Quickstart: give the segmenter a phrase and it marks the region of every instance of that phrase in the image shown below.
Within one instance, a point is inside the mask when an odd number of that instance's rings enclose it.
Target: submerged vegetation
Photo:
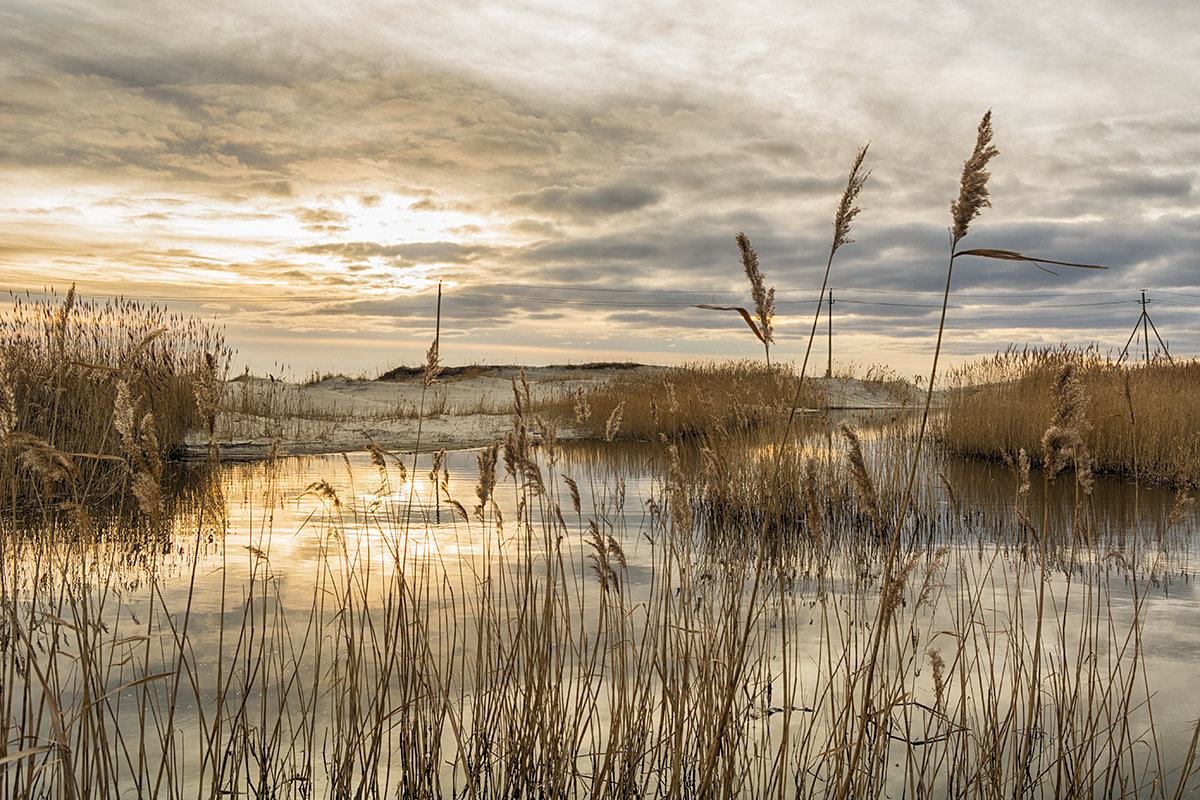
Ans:
[[[1096,432],[1110,406],[1088,404],[1090,366],[1071,355],[1026,357],[1048,367],[978,386],[963,377],[937,437],[949,445],[963,420],[1001,403],[1020,410],[1035,438],[998,437],[995,454],[1013,458],[1004,515],[987,522],[925,443],[937,358],[922,407],[877,429],[844,422],[834,429],[798,412],[820,400],[804,374],[749,362],[616,379],[594,392],[534,401],[527,383],[513,381],[512,432],[476,454],[471,477],[452,455],[392,453],[373,445],[326,477],[291,486],[282,460],[231,469],[243,503],[215,503],[212,492],[174,522],[173,546],[134,570],[125,558],[121,523],[102,529],[85,513],[59,514],[63,499],[82,509],[100,496],[75,478],[79,459],[119,464],[143,514],[153,518],[163,455],[188,427],[215,425],[212,377],[223,364],[221,342],[205,331],[172,339],[139,308],[118,305],[107,347],[88,351],[71,296],[5,329],[4,370],[25,376],[5,398],[6,495],[0,527],[0,797],[435,797],[480,798],[776,797],[1177,798],[1197,790],[1197,735],[1159,727],[1147,630],[1176,533],[1189,521],[1185,494],[1158,530],[1104,531],[1093,511],[1093,469],[1104,459]],[[555,420],[576,420],[615,450],[630,436],[655,443],[640,468],[570,474],[581,462],[555,440]],[[952,213],[954,246],[985,203],[991,115],[982,120]],[[1152,438],[1154,411],[1177,383],[1122,374],[1127,436]],[[838,210],[829,262],[849,237],[866,149],[860,150]],[[430,350],[418,422],[436,405],[437,349]],[[20,336],[39,342],[51,368],[18,367]],[[1050,487],[1070,486],[1066,511],[1051,506]],[[1134,454],[1135,478],[1152,475],[1148,456]],[[1046,389],[1045,405],[1030,406],[1021,392]],[[292,505],[298,529],[275,529]],[[40,536],[15,536],[34,520]]]

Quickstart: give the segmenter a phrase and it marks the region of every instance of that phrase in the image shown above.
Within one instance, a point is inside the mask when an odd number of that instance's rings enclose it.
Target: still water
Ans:
[[[539,670],[558,669],[556,714],[565,713],[579,753],[567,758],[589,794],[600,771],[595,753],[627,738],[635,704],[663,696],[693,637],[706,647],[744,635],[754,656],[742,670],[700,662],[692,682],[737,677],[738,741],[750,742],[741,792],[750,797],[776,779],[773,765],[751,753],[806,730],[836,731],[837,683],[856,680],[851,664],[869,650],[871,622],[880,606],[886,548],[843,529],[843,544],[756,569],[756,539],[717,547],[697,505],[692,535],[664,544],[671,522],[668,456],[662,447],[620,442],[564,446],[540,455],[537,474],[497,463],[498,480],[487,503],[479,503],[480,451],[393,458],[380,468],[366,452],[220,466],[222,518],[195,508],[180,514],[169,546],[106,575],[80,573],[106,671],[90,679],[77,650],[65,645],[47,660],[60,707],[78,709],[72,723],[115,726],[117,735],[99,739],[94,729],[75,734],[77,747],[107,745],[117,754],[102,772],[127,795],[204,796],[233,792],[303,796],[341,795],[351,783],[399,787],[412,781],[414,752],[428,759],[419,786],[465,797],[469,787],[458,757],[492,734],[485,726],[531,713],[527,688]],[[931,456],[921,468],[912,531],[898,559],[912,574],[894,624],[908,636],[890,667],[909,699],[893,706],[886,737],[877,745],[880,792],[899,797],[927,770],[937,797],[951,768],[928,759],[928,741],[965,726],[973,695],[1017,696],[1029,640],[1040,631],[1046,652],[1038,690],[1083,752],[1106,753],[1116,730],[1139,781],[1160,781],[1153,794],[1168,794],[1178,782],[1200,705],[1200,602],[1195,595],[1197,516],[1175,514],[1176,493],[1102,478],[1085,498],[1068,478],[1018,494],[1019,477],[1003,466]],[[1013,639],[962,674],[989,676],[986,685],[958,690],[959,722],[931,724],[929,716],[957,691],[934,686],[930,651],[979,659],[993,640]],[[838,782],[820,736],[795,754],[784,796],[830,793]],[[1055,794],[1049,775],[1069,748],[1043,720],[1028,759],[1041,797]],[[59,735],[32,712],[51,681],[30,681],[23,711],[9,703],[9,738],[29,742]],[[863,424],[866,455],[884,496],[903,476],[887,474],[888,437]],[[626,657],[649,668],[621,668],[658,688],[597,690]],[[642,791],[670,793],[662,755],[645,756]],[[813,437],[805,446],[831,464],[844,456],[842,442],[832,434]],[[44,774],[7,772],[5,788],[57,786],[43,760]],[[703,469],[703,453],[681,451],[675,475],[694,479]],[[18,593],[29,609],[52,600],[27,587]],[[80,608],[59,591],[56,620]],[[746,596],[769,598],[762,611],[746,617]],[[520,714],[496,699],[497,693],[519,695]],[[1038,599],[1047,610],[1045,627],[1035,622]],[[704,727],[694,727],[701,764]],[[507,786],[521,784],[507,765]]]

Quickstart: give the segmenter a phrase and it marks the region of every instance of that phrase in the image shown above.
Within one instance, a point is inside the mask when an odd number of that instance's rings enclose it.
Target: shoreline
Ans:
[[[371,441],[387,451],[411,453],[420,445],[421,452],[471,449],[502,441],[512,425],[513,380],[520,380],[521,366],[451,368],[436,383],[426,389],[419,374],[392,380],[358,380],[337,376],[302,385],[261,378],[240,378],[226,383],[225,410],[219,415],[216,436],[221,462],[244,462],[265,459],[275,444],[280,455],[312,455],[358,451]],[[579,387],[640,374],[657,376],[673,367],[626,364],[588,364],[576,366],[526,367],[524,372],[533,400],[572,394]],[[893,386],[848,378],[809,378],[825,397],[823,407],[804,412],[899,409],[912,406],[912,392],[906,404]],[[180,453],[180,460],[194,463],[209,458],[207,436],[192,433]],[[557,437],[567,442],[595,438],[592,433],[564,424]]]

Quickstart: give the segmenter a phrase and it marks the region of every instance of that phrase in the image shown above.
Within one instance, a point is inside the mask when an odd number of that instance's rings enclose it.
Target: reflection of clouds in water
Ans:
[[[559,466],[579,483],[583,514],[564,509],[565,527],[543,527],[563,486],[549,481],[549,496],[527,496],[530,529],[517,529],[515,482],[503,476],[495,493],[506,520],[505,531],[457,516],[429,479],[431,457],[404,460],[412,481],[402,481],[396,469],[385,482],[364,453],[225,467],[230,528],[222,553],[201,555],[191,587],[187,568],[165,578],[157,593],[131,592],[111,635],[141,632],[163,603],[171,611],[189,607],[189,645],[201,701],[206,703],[218,677],[243,667],[231,650],[242,635],[260,638],[270,652],[296,654],[298,674],[305,687],[321,681],[304,646],[333,648],[360,642],[396,602],[416,596],[421,640],[449,670],[515,637],[529,610],[541,608],[540,582],[556,570],[561,545],[567,601],[554,611],[554,624],[563,624],[549,648],[571,650],[573,631],[597,631],[614,596],[602,590],[588,562],[587,520],[599,508],[616,509],[624,485],[624,515],[613,512],[602,530],[613,535],[630,563],[621,569],[622,639],[610,652],[633,647],[652,626],[666,549],[693,573],[668,587],[674,592],[693,579],[697,588],[685,603],[711,603],[714,611],[687,621],[689,635],[722,630],[728,601],[750,582],[745,560],[727,552],[680,551],[647,533],[644,504],[659,481],[656,448],[633,444],[618,446],[573,445]],[[1092,703],[1066,710],[1096,720],[1116,713],[1130,719],[1135,736],[1146,727],[1147,712],[1137,696],[1143,681],[1155,698],[1154,713],[1169,765],[1177,764],[1197,703],[1191,700],[1200,662],[1200,616],[1189,573],[1166,582],[1129,577],[1105,540],[1099,549],[1060,549],[1048,571],[1043,686],[1052,717],[1064,702]],[[980,543],[978,533],[966,526],[941,539],[953,543],[946,553],[915,555],[905,598],[896,611],[898,643],[913,634],[912,652],[921,659],[926,644],[941,647],[948,662],[954,649],[999,656],[986,668],[1004,703],[1020,688],[1008,685],[1029,674],[1012,666],[1025,661],[1036,620],[1040,565],[1009,548]],[[862,562],[840,549],[811,572],[788,577],[785,591],[767,587],[754,645],[765,654],[746,684],[756,693],[777,680],[779,659],[796,659],[801,682],[820,674],[822,656],[841,643],[822,623],[833,613],[845,630],[866,631],[879,601],[878,547]],[[475,503],[476,451],[447,454],[449,494],[469,508]],[[1001,469],[955,466],[961,484],[981,487],[964,501],[981,503],[989,471],[1001,498],[1010,490]],[[467,671],[445,676],[456,696],[475,703],[491,678]],[[1136,666],[1129,660],[1130,624],[1136,601],[1142,601],[1144,657]],[[859,633],[845,634],[847,665],[863,656]],[[921,586],[928,574],[937,586],[937,607],[921,604]],[[912,697],[926,697],[932,687],[928,673],[912,676]],[[476,625],[491,625],[500,641],[471,638]],[[1122,682],[1131,682],[1133,707],[1121,707]],[[608,725],[602,700],[588,724]],[[592,672],[563,679],[582,683],[602,679]],[[670,666],[686,656],[676,652],[662,656]],[[511,657],[537,659],[521,645]],[[329,491],[305,491],[319,481],[328,481]],[[925,721],[915,713],[913,730],[924,731]],[[366,661],[386,654],[367,646]],[[1096,513],[1111,503],[1130,500],[1109,496]],[[1192,539],[1179,535],[1186,554]],[[833,602],[819,601],[828,588]]]
[[[221,631],[240,630],[246,610],[279,609],[291,625],[302,625],[315,602],[325,602],[331,614],[350,580],[338,555],[344,552],[369,587],[368,607],[382,608],[394,586],[395,553],[402,554],[406,581],[429,597],[436,612],[426,622],[433,647],[474,647],[454,632],[475,624],[477,592],[486,586],[522,578],[521,557],[543,558],[546,545],[539,520],[553,505],[533,508],[533,535],[516,533],[517,490],[501,464],[495,496],[506,524],[503,533],[473,518],[465,523],[438,493],[429,478],[432,456],[403,457],[409,479],[402,482],[393,468],[386,483],[364,453],[284,459],[273,471],[277,484],[267,493],[268,469],[263,464],[229,466],[226,492],[232,513],[224,558],[209,558],[198,572],[191,631],[205,667],[217,668]],[[1136,590],[1143,599],[1144,678],[1156,697],[1154,712],[1168,756],[1180,754],[1178,741],[1200,709],[1187,700],[1200,672],[1200,612],[1189,575],[1192,534],[1176,531],[1150,579],[1146,568],[1155,561],[1154,532],[1174,501],[1172,492],[1142,488],[1135,497],[1123,482],[1099,480],[1092,508],[1102,537],[1098,551],[1065,546],[1050,569],[1053,629],[1064,623],[1068,642],[1075,642],[1082,621],[1093,615],[1081,604],[1098,596],[1094,578],[1103,575],[1104,615],[1111,613],[1115,629],[1099,634],[1097,669],[1105,676],[1112,650],[1123,642],[1132,618],[1135,587],[1112,548],[1130,555],[1133,542],[1145,549]],[[574,477],[582,494],[582,518],[575,516],[563,483],[552,484],[569,530],[561,543],[571,585],[583,593],[577,611],[586,626],[597,624],[602,594],[588,563],[584,541],[589,515],[616,507],[621,480],[626,488],[624,525],[613,528],[629,562],[621,581],[633,604],[649,601],[661,565],[662,549],[646,539],[645,502],[658,484],[663,463],[659,446],[624,441],[603,446],[579,443],[562,446],[557,471]],[[997,624],[986,636],[1002,648],[1014,625],[1014,587],[1020,587],[1025,630],[1032,631],[1037,562],[987,537],[981,552],[980,533],[989,533],[1011,512],[1014,484],[1004,467],[952,460],[938,465],[953,483],[959,500],[977,516],[955,530],[943,606],[934,612],[911,601],[902,614],[914,614],[922,630],[954,630],[959,566],[971,585],[985,584],[987,601],[978,611]],[[822,585],[832,589],[853,619],[870,619],[879,587],[844,558],[827,563],[824,578],[805,574],[791,584],[798,627],[789,633],[792,650],[805,664],[823,650],[819,605],[807,606]],[[472,511],[478,477],[475,450],[446,454],[450,495]],[[736,564],[719,558],[694,574],[705,592],[715,592]],[[315,480],[328,480],[342,502],[340,509],[302,492]],[[163,590],[168,604],[179,608],[188,600],[184,582],[175,578]],[[1074,509],[1074,493],[1068,479],[1050,488],[1051,501]],[[264,596],[246,604],[244,582],[251,575],[269,579]],[[867,420],[860,427],[884,453],[887,446],[877,421]],[[1048,667],[1073,669],[1076,655],[1069,644],[1065,663],[1057,650],[1045,660]],[[806,420],[816,449],[830,447],[825,428]],[[1070,512],[1050,514],[1050,529],[1070,532]],[[147,604],[135,600],[128,606],[144,619]],[[1040,506],[1041,481],[1034,480],[1033,507]],[[945,504],[944,488],[933,485],[933,500]],[[629,620],[639,627],[647,622],[641,610]],[[262,549],[265,559],[244,549],[251,544]],[[1141,725],[1144,709],[1129,712]],[[702,462],[685,448],[684,459]]]

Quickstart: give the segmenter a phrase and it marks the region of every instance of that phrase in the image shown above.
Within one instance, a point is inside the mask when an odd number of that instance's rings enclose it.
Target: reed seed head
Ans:
[[[499,452],[499,447],[498,443],[493,443],[478,454],[479,481],[476,488],[476,494],[480,504],[476,508],[477,516],[482,520],[483,510],[491,496],[496,482],[496,469]]]
[[[904,605],[904,592],[915,567],[923,553],[918,552],[910,556],[903,566],[892,578],[888,586],[887,593],[883,601],[883,607],[882,614],[885,619],[891,619],[897,609]]]
[[[1062,366],[1057,377],[1053,393],[1054,417],[1043,436],[1042,443],[1046,481],[1050,483],[1069,461],[1074,461],[1077,479],[1086,493],[1090,493],[1094,482],[1091,467],[1091,454],[1082,436],[1088,428],[1084,415],[1087,398],[1074,364],[1069,361]]]
[[[370,460],[373,466],[377,467],[381,472],[385,471],[387,466],[384,452],[382,448],[374,442],[370,442],[366,445],[366,449],[370,455]]]
[[[17,435],[18,443],[22,447],[17,458],[23,467],[41,478],[44,484],[48,486],[73,479],[75,472],[74,463],[69,456],[37,436],[27,435]]]
[[[138,503],[140,512],[156,524],[163,518],[163,506],[159,481],[148,472],[142,471],[133,476],[131,490]]]
[[[878,533],[882,533],[882,519],[875,485],[865,464],[860,441],[855,430],[849,423],[843,420],[839,425],[839,432],[847,442],[848,450],[848,460],[855,485],[876,524]]]
[[[429,479],[431,483],[437,484],[439,473],[442,469],[446,454],[445,447],[437,451],[434,455],[429,474]]]
[[[805,460],[802,484],[805,502],[805,523],[814,548],[819,553],[823,546],[824,538],[823,516],[820,504],[817,477],[817,459],[810,456]]]
[[[63,302],[56,312],[53,325],[55,341],[54,349],[56,358],[61,360],[65,351],[66,339],[66,329],[76,298],[76,286],[73,282]]]
[[[575,394],[575,404],[574,409],[577,422],[583,424],[589,420],[591,415],[591,410],[585,393],[582,384],[577,386]]]
[[[572,501],[572,505],[574,510],[577,515],[581,514],[581,504],[578,486],[575,480],[569,476],[563,476],[563,480],[566,484]]]
[[[121,437],[127,450],[132,450],[135,442],[134,417],[134,410],[129,386],[126,380],[122,379],[117,382],[113,416],[113,423]]]
[[[340,499],[336,491],[329,482],[323,479],[318,481],[310,483],[305,490],[300,496],[313,495],[324,502],[328,502],[336,508],[340,508],[341,504]]]
[[[677,533],[690,533],[694,520],[686,482],[676,445],[668,445],[668,469],[667,494],[673,523]]]
[[[760,272],[757,253],[753,248],[747,235],[740,231],[736,236],[736,241],[741,254],[741,260],[746,275],[750,282],[756,315],[758,319],[763,340],[767,344],[773,343],[772,319],[775,315],[774,287],[767,289],[765,285],[765,276]]]
[[[836,252],[841,245],[851,243],[855,241],[849,237],[852,221],[862,211],[856,204],[857,198],[870,174],[870,170],[862,172],[862,166],[869,146],[869,142],[859,150],[849,175],[847,185],[840,200],[834,223],[834,236],[831,255]]]
[[[438,343],[436,339],[430,346],[426,355],[426,359],[423,370],[423,380],[426,387],[433,385],[442,372],[442,368],[440,360]]]
[[[625,401],[623,400],[615,406],[606,424],[605,433],[605,437],[606,441],[611,442],[619,432],[622,422],[622,417]]]
[[[1185,485],[1181,485],[1177,490],[1175,500],[1171,511],[1168,517],[1168,525],[1173,526],[1180,525],[1188,519],[1195,505],[1195,498],[1188,493]]]
[[[929,648],[926,653],[930,659],[932,667],[935,692],[935,709],[939,710],[944,709],[946,684],[945,673],[945,662],[942,656],[939,648]]]
[[[987,184],[990,174],[987,170],[988,162],[998,154],[998,150],[991,144],[993,136],[991,121],[991,110],[988,110],[980,121],[977,131],[977,140],[973,153],[964,164],[960,184],[960,196],[951,205],[953,223],[952,232],[952,241],[954,245],[967,235],[970,222],[981,213],[982,208],[991,206]]]
[[[13,388],[13,382],[7,368],[7,361],[0,362],[0,373],[4,373],[0,380],[0,440],[5,439],[14,433],[18,425],[17,405]],[[4,358],[0,353],[0,359]]]

